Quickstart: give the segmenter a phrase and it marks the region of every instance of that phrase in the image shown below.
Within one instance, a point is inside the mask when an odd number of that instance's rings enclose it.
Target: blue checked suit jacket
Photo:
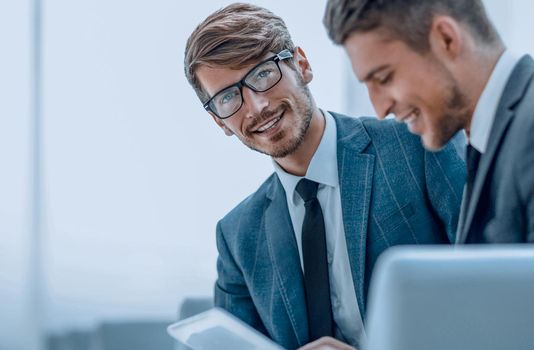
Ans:
[[[423,150],[420,138],[409,133],[406,126],[392,120],[380,121],[374,118],[351,118],[333,113],[337,127],[338,168],[344,225],[352,275],[360,312],[364,317],[369,282],[375,261],[384,250],[392,245],[411,244],[449,243],[454,241],[465,176],[465,165],[452,142],[437,154]],[[285,192],[276,174],[272,174],[255,193],[244,200],[218,223],[216,233],[219,256],[217,263],[218,277],[215,287],[215,305],[226,309],[253,327],[262,332],[287,349],[293,349],[308,343],[308,329],[302,273],[296,241],[288,210]]]

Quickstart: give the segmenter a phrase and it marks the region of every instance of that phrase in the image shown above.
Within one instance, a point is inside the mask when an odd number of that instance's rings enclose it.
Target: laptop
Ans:
[[[370,288],[366,327],[368,337],[364,350],[444,350],[467,349],[471,350],[534,349],[534,245],[517,245],[449,246],[401,246],[392,248],[384,253],[377,262]]]

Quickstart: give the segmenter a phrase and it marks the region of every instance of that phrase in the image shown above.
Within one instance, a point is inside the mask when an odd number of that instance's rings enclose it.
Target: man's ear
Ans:
[[[429,41],[431,49],[437,57],[450,61],[455,61],[463,52],[466,41],[467,30],[461,26],[458,22],[449,16],[440,15],[434,17],[429,34]]]
[[[313,73],[309,62],[305,54],[305,53],[301,47],[296,47],[293,54],[294,56],[294,61],[296,65],[297,70],[300,74],[302,78],[304,83],[307,84],[311,82],[313,78]]]
[[[226,136],[231,136],[235,134],[225,125],[224,121],[219,118],[212,113],[213,112],[208,112],[217,125],[223,130]]]

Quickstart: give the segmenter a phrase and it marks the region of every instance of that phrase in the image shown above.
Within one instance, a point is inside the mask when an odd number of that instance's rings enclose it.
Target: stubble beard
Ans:
[[[287,100],[282,100],[281,104],[277,107],[275,111],[269,111],[263,112],[257,119],[264,120],[268,119],[262,115],[272,116],[280,111],[284,111],[284,114],[290,112],[296,117],[294,121],[295,125],[291,126],[288,130],[281,130],[270,138],[269,141],[272,145],[271,149],[265,149],[261,148],[255,144],[253,138],[249,137],[240,137],[242,143],[251,149],[260,153],[276,158],[284,158],[294,153],[301,145],[306,135],[310,125],[313,113],[313,102],[311,94],[307,85],[299,81],[299,87],[301,91],[300,97],[292,103]],[[294,135],[288,135],[288,133],[294,133]],[[258,124],[258,121],[251,124]],[[286,138],[289,138],[285,141],[282,141]]]
[[[471,114],[468,107],[468,101],[466,95],[462,92],[458,83],[451,74],[447,71],[449,91],[444,102],[444,110],[440,117],[433,123],[432,127],[431,144],[425,143],[425,148],[426,148],[432,151],[438,151],[442,149],[458,131],[462,129],[466,126]]]

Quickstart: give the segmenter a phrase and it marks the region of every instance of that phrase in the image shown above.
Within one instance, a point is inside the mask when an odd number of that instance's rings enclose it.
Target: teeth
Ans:
[[[411,114],[411,115],[404,119],[404,122],[408,124],[411,123],[414,119],[415,121],[416,116],[413,114]]]
[[[413,122],[417,117],[417,115],[414,110],[412,113],[411,113],[401,121],[405,122],[403,123],[409,124]]]
[[[257,132],[263,132],[269,129],[275,125],[281,118],[281,116],[277,118],[272,120],[272,121],[263,126],[258,129],[257,128]]]

